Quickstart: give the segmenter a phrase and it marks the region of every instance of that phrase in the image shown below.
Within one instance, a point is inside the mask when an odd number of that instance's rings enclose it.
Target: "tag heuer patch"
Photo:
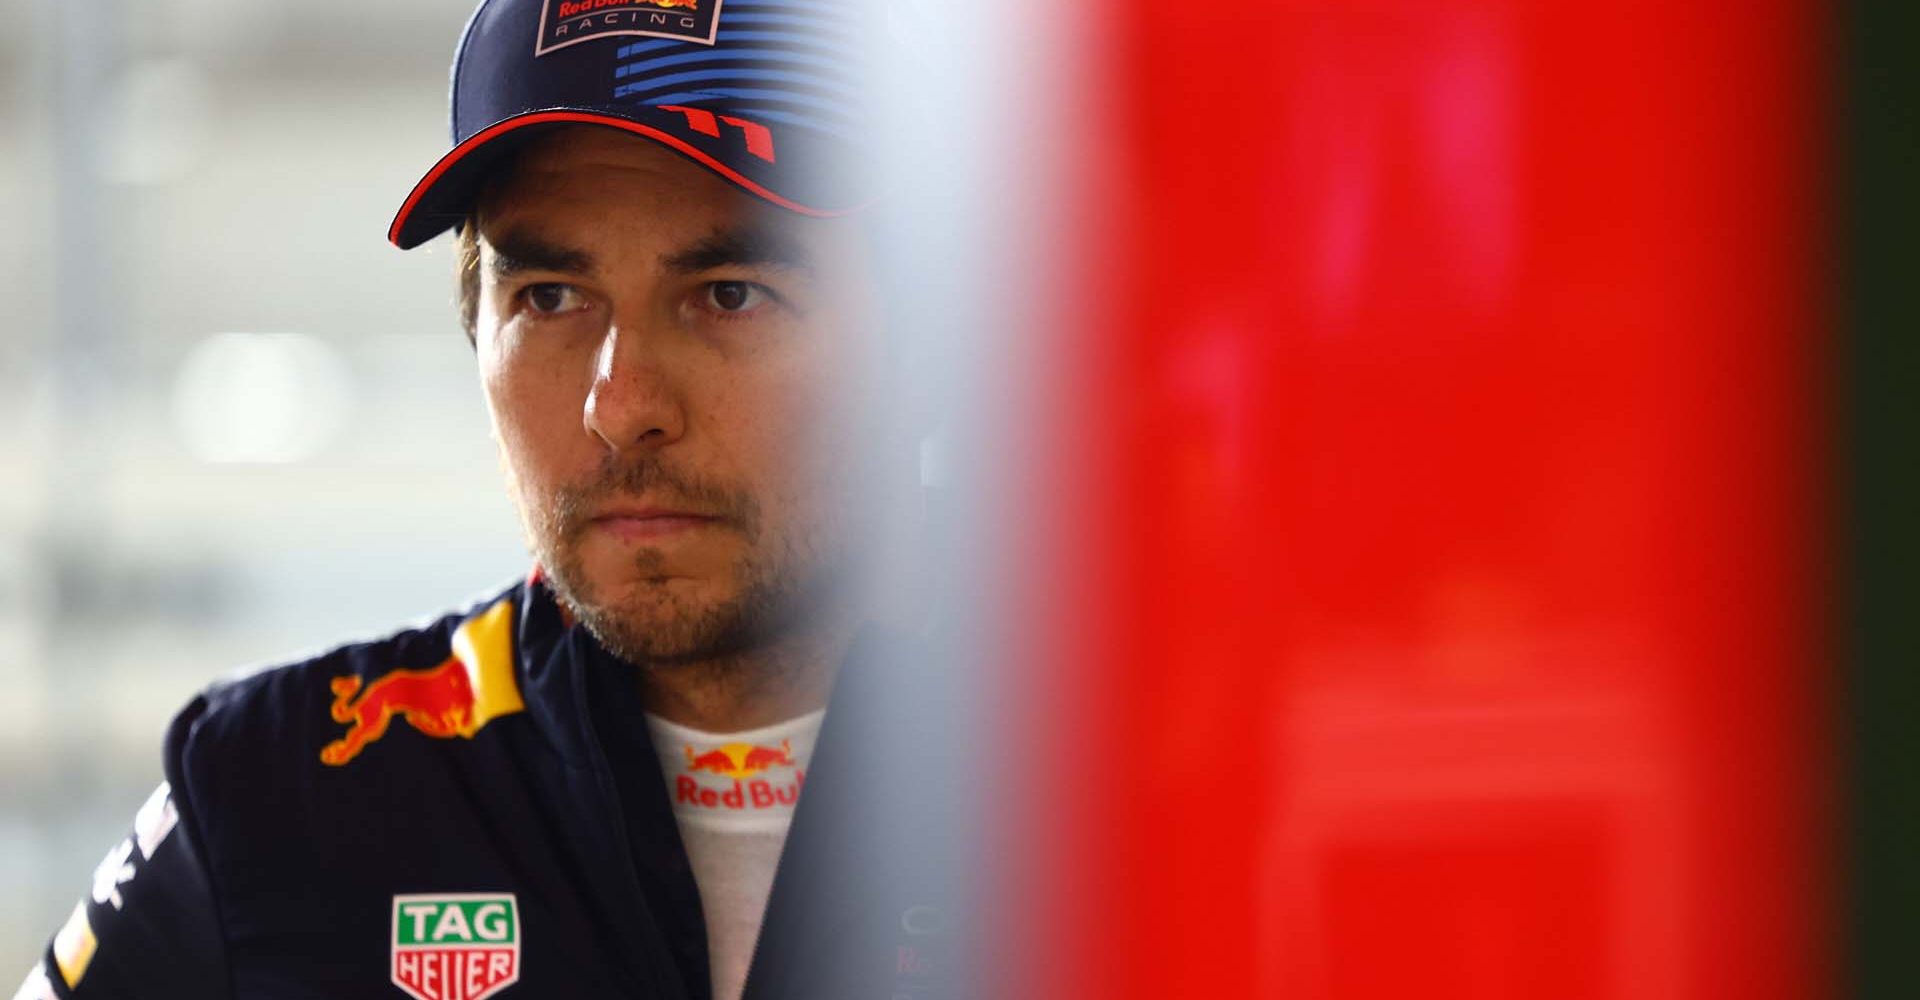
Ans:
[[[460,893],[393,896],[392,983],[419,1000],[483,1000],[518,980],[521,936],[515,895],[508,893]]]
[[[708,45],[715,44],[721,0],[542,0],[541,17],[535,48],[536,58],[575,43],[606,36],[633,35],[674,39]]]

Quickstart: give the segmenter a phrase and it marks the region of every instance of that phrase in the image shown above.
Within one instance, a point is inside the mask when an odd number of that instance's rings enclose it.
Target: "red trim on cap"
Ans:
[[[764,126],[735,116],[721,115],[718,120],[742,129],[748,153],[770,163],[775,161],[775,152],[770,130]]]
[[[808,216],[829,217],[847,213],[810,207],[783,197],[750,180],[732,168],[682,139],[659,129],[620,117],[572,111],[532,112],[504,120],[474,134],[443,156],[414,187],[390,225],[387,239],[398,246],[400,234],[421,199],[449,169],[476,149],[502,135],[520,128],[538,124],[569,122],[604,125],[656,140],[690,157],[744,189],[776,205]]]
[[[695,131],[716,138],[720,136],[717,119],[714,113],[705,109],[674,105],[658,105],[659,110],[681,113],[686,119],[688,126]]]

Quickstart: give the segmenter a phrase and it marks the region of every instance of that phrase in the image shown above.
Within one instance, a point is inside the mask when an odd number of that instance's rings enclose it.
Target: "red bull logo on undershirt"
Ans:
[[[740,743],[726,743],[700,751],[690,744],[682,746],[686,761],[686,772],[675,777],[674,800],[676,805],[727,811],[744,811],[794,805],[804,784],[804,770],[795,765],[789,740],[782,740],[777,747]]]

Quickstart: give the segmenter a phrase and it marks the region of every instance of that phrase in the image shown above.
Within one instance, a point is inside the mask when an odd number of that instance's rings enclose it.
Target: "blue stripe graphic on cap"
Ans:
[[[724,107],[713,106],[712,110],[740,116],[755,123],[792,126],[828,134],[847,141],[858,141],[858,134],[849,126],[820,118],[760,105],[742,103],[735,101]],[[662,96],[647,103],[696,107],[713,100],[710,95],[698,92],[688,92]]]
[[[800,27],[806,26],[802,19],[786,15],[735,15],[731,6],[726,11],[727,25],[742,21],[763,22],[768,27],[758,30],[752,28],[738,29],[724,26],[717,32],[716,45],[746,42],[768,42],[805,45],[840,52],[850,52],[844,37],[848,30],[833,26],[823,26],[833,34],[804,31],[780,31],[773,25],[776,21]],[[686,50],[717,51],[706,47],[672,39],[655,39],[620,45],[614,55],[619,59],[665,50]]]
[[[730,30],[724,27],[719,31],[716,45],[735,44],[747,42],[762,42],[785,46],[805,46],[838,53],[846,53],[851,48],[838,39],[814,33],[767,30]]]
[[[687,104],[699,102],[734,101],[728,107],[715,109],[729,111],[744,106],[736,102],[757,99],[805,106],[845,118],[851,119],[851,115],[843,103],[823,100],[788,90],[778,90],[758,88],[708,87],[695,90],[678,91],[664,94],[647,94],[643,103],[656,104]],[[628,93],[615,95],[622,97],[643,92],[646,88],[630,84],[623,87]]]
[[[812,0],[725,0],[713,47],[668,39],[636,40],[616,48],[612,99],[632,103],[702,106],[772,124],[804,127],[848,138],[860,132],[865,99],[857,13],[845,4]]]
[[[616,80],[650,71],[692,64],[734,61],[780,63],[808,66],[847,78],[845,62],[809,54],[783,50],[753,49],[719,51],[704,49],[698,51],[672,54],[619,65],[615,70]]]
[[[689,47],[687,43],[675,40],[649,40],[620,46],[616,51],[616,58],[625,59],[632,55],[664,49],[685,49]]]
[[[683,72],[649,79],[628,86],[636,88],[668,88],[703,82],[783,82],[804,84],[814,88],[843,91],[849,94],[857,94],[856,89],[846,84],[805,74],[776,70],[726,68]]]

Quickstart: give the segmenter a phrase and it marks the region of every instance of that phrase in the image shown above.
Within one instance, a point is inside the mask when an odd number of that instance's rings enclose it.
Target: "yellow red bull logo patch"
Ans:
[[[700,750],[691,744],[682,746],[686,761],[685,773],[676,776],[674,794],[676,804],[718,810],[747,810],[794,806],[804,784],[805,771],[794,763],[790,741],[782,740],[778,747],[732,742]]]
[[[368,745],[384,737],[396,716],[424,735],[440,738],[471,738],[493,718],[522,711],[524,707],[515,677],[512,640],[513,606],[505,599],[463,622],[454,632],[451,655],[439,664],[425,669],[395,669],[369,682],[357,675],[336,676],[329,685],[334,697],[330,712],[334,721],[349,725],[345,733],[321,749],[320,760],[329,766],[343,766],[355,759]]]
[[[457,893],[434,895],[397,895],[393,897],[392,955],[392,983],[419,1000],[484,1000],[518,981],[520,968],[520,922],[514,893]]]

